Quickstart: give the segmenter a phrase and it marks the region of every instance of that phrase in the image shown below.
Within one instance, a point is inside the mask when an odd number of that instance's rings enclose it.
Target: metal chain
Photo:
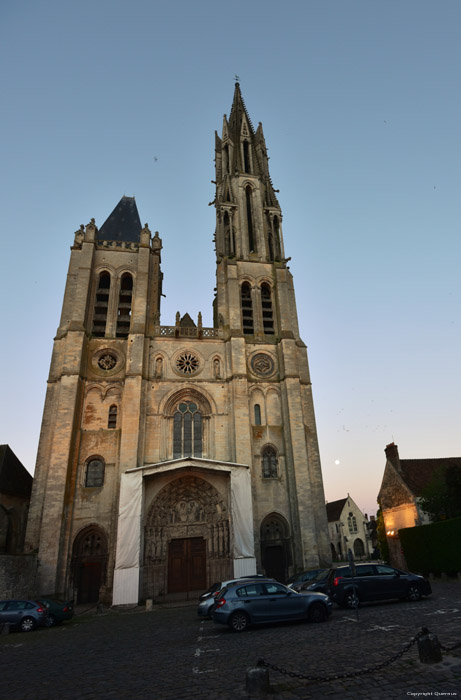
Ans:
[[[412,647],[423,635],[427,634],[427,630],[423,629],[415,635],[413,639],[398,652],[387,660],[381,663],[368,668],[357,671],[341,674],[337,674],[330,676],[317,676],[307,675],[290,671],[283,669],[260,658],[257,663],[258,666],[263,666],[287,676],[304,680],[321,682],[325,681],[338,680],[345,678],[351,678],[365,675],[379,670],[389,665],[398,659]]]
[[[459,642],[449,647],[447,647],[439,643],[441,649],[448,652],[456,649],[461,647],[461,642]]]

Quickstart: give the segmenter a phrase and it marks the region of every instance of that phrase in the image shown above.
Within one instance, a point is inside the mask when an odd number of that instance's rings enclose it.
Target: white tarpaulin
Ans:
[[[138,603],[141,538],[142,529],[141,524],[143,497],[143,477],[174,471],[190,466],[197,470],[203,469],[230,473],[230,502],[234,565],[240,570],[243,566],[246,573],[253,573],[255,569],[253,523],[251,484],[250,472],[248,466],[194,458],[141,467],[124,473],[121,478],[121,483],[116,556],[113,593],[113,604],[133,604]]]

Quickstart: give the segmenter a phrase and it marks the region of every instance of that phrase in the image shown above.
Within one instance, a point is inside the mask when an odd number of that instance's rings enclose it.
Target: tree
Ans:
[[[420,504],[421,509],[430,516],[432,521],[436,522],[461,516],[461,470],[457,465],[453,464],[447,467],[441,467],[435,471],[433,477],[423,490],[421,495]]]

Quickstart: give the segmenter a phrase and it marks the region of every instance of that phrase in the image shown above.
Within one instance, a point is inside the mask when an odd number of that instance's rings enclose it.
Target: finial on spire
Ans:
[[[240,77],[236,74],[235,73],[234,77],[236,84],[239,84],[240,80]]]

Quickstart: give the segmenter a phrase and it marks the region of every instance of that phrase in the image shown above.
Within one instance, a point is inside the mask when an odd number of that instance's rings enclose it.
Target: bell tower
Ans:
[[[293,280],[285,255],[282,231],[282,214],[269,171],[267,150],[262,124],[255,130],[242,97],[240,85],[236,83],[230,116],[223,118],[222,136],[215,134],[216,228],[217,285],[214,303],[215,326],[221,326],[230,346],[233,398],[235,414],[235,452],[237,461],[248,459],[248,451],[252,453],[255,519],[256,549],[260,551],[263,568],[274,572],[289,561],[297,568],[328,562],[330,558],[322,477],[306,346],[300,337]],[[246,410],[251,434],[247,437],[243,419]],[[251,446],[244,455],[247,438]],[[283,522],[277,513],[284,514]]]

